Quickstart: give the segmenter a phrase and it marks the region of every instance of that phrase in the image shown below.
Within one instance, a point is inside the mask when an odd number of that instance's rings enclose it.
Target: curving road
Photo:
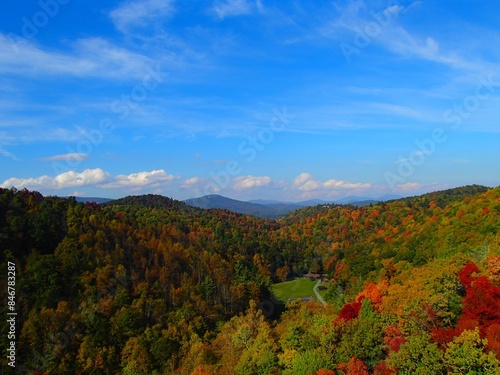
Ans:
[[[326,307],[326,303],[322,298],[317,290],[317,288],[319,285],[321,281],[322,280],[318,280],[318,281],[313,288],[314,294],[315,292],[316,297],[319,301],[321,303]]]

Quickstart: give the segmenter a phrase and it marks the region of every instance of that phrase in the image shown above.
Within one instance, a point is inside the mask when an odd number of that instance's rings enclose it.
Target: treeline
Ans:
[[[324,206],[296,211],[276,222],[220,210],[200,210],[171,199],[155,195],[129,197],[100,205],[53,197],[44,197],[36,192],[0,189],[0,236],[2,270],[10,260],[16,263],[18,362],[28,371],[49,374],[297,374],[323,373],[356,374],[355,370],[382,373],[405,368],[397,353],[416,350],[409,344],[427,347],[441,374],[453,368],[452,349],[470,345],[484,355],[482,366],[497,366],[500,320],[494,311],[499,298],[500,190],[474,186],[364,207]],[[328,308],[305,304],[292,304],[281,317],[271,316],[269,285],[310,270],[329,275]],[[471,305],[478,295],[491,298],[481,305]],[[3,355],[2,370],[10,370]],[[7,301],[6,288],[2,288],[2,300]]]

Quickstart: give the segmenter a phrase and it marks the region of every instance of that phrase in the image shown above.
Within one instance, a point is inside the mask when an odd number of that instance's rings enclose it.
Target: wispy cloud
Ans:
[[[434,183],[423,183],[411,182],[407,182],[407,183],[396,185],[394,191],[406,195],[410,194],[414,194],[431,191],[441,189],[447,188],[447,186],[442,184]]]
[[[366,111],[376,114],[389,114],[395,116],[405,117],[420,120],[430,120],[427,118],[425,118],[425,114],[420,112],[416,109],[406,105],[393,104],[389,103],[365,103]]]
[[[68,154],[63,154],[51,156],[39,159],[42,161],[82,161],[88,158],[88,155],[84,153],[66,153]]]
[[[0,155],[2,155],[11,159],[18,161],[20,161],[20,160],[17,156],[10,152],[2,148],[0,148]]]
[[[0,74],[13,74],[27,76],[41,76],[48,75],[52,76],[65,75],[80,77],[93,77],[118,79],[125,79],[142,78],[145,74],[146,67],[151,64],[151,58],[116,45],[101,38],[93,38],[81,39],[74,42],[72,50],[67,52],[48,50],[30,41],[23,39],[0,34]],[[12,53],[12,47],[14,43],[17,47],[17,53]]]
[[[384,7],[372,3],[368,4],[361,0],[350,0],[346,1],[333,3],[334,12],[328,12],[331,18],[317,26],[317,31],[320,36],[341,40],[347,38],[352,34],[360,33],[369,23],[373,23],[376,19],[383,20],[385,28],[401,13],[405,11],[404,7],[400,5],[395,5]]]
[[[129,1],[110,12],[110,16],[117,29],[124,33],[128,32],[132,29],[138,27],[143,27],[149,25],[154,21],[163,19],[166,17],[170,17],[175,10],[173,3],[173,0],[142,0],[138,1]]]
[[[458,69],[466,69],[470,68],[472,64],[468,62],[459,56],[452,53],[448,53],[441,48],[439,42],[434,38],[430,36],[420,39],[412,35],[402,27],[400,26],[391,28],[390,33],[381,33],[380,43],[388,49],[397,54],[407,58],[417,58],[437,63]]]
[[[36,122],[32,120],[29,127],[19,127],[9,132],[10,136],[10,143],[29,143],[52,142],[75,142],[84,139],[87,133],[85,129],[79,126],[68,128],[46,126],[41,128],[41,125],[46,125],[42,123],[44,121]]]
[[[431,35],[424,36],[420,35],[414,35],[398,21],[401,14],[406,13],[419,6],[420,1],[411,1],[408,5],[394,4],[378,10],[376,4],[368,3],[362,0],[354,0],[340,5],[336,5],[337,15],[334,19],[319,27],[319,34],[325,37],[332,38],[344,43],[350,47],[359,51],[373,43],[379,45],[395,54],[405,58],[416,58],[434,62],[458,69],[470,68],[473,64],[457,54],[445,51],[441,46],[437,38]]]
[[[252,5],[246,0],[218,0],[214,2],[213,7],[212,8],[216,15],[221,19],[234,16],[239,16],[252,13]],[[262,7],[262,3],[258,1],[256,3]]]

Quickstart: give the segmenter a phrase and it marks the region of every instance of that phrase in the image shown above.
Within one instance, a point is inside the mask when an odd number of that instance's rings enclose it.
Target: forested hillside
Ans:
[[[157,195],[129,197],[100,205],[44,196],[36,192],[0,189],[0,243],[4,285],[8,261],[16,263],[17,359],[25,372],[48,374],[294,374],[389,374],[393,373],[450,374],[474,373],[500,374],[500,189],[471,186],[363,207],[325,205],[298,210],[279,220],[266,220],[222,210],[203,210]],[[319,304],[292,302],[281,316],[269,291],[272,284],[310,271],[322,273],[330,279],[326,308]],[[2,373],[9,372],[6,356],[2,354]],[[2,286],[2,299],[7,302],[7,288]],[[7,335],[2,335],[2,347],[7,348]],[[6,316],[6,302],[1,313]]]

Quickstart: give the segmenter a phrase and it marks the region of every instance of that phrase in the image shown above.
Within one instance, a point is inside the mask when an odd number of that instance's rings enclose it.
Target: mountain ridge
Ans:
[[[307,207],[311,207],[321,205],[335,205],[339,204],[344,205],[365,206],[388,200],[388,198],[393,199],[403,199],[395,195],[388,195],[377,198],[362,197],[356,196],[347,196],[335,201],[327,201],[319,199],[314,199],[296,202],[259,199],[247,201],[243,201],[230,198],[215,194],[211,194],[197,198],[193,198],[182,201],[188,205],[204,209],[225,209],[244,214],[248,214],[263,218],[277,218],[285,216],[294,211]]]

